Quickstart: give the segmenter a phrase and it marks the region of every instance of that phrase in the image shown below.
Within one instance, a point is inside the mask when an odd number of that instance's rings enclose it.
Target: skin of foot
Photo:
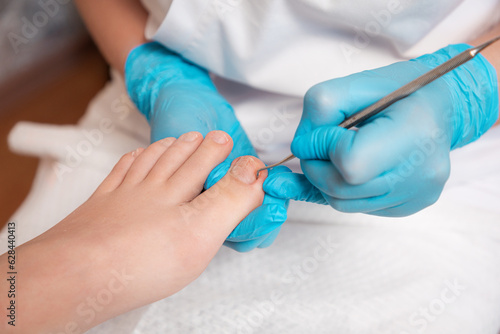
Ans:
[[[262,172],[256,178],[256,170],[265,165],[255,157],[242,157],[234,161],[230,172],[217,184],[202,193],[203,184],[211,170],[228,156],[232,148],[232,139],[223,131],[213,131],[204,138],[197,132],[186,133],[177,139],[167,138],[154,143],[145,149],[139,149],[123,156],[109,175],[86,202],[54,227],[36,238],[16,248],[16,269],[18,273],[15,282],[16,297],[15,301],[17,318],[14,326],[8,325],[9,318],[2,317],[1,333],[82,333],[100,323],[128,311],[170,296],[185,287],[202,273],[235,226],[263,202],[262,184],[268,173]],[[12,283],[4,279],[0,282],[3,313],[8,313],[7,308],[12,301],[6,297]],[[3,254],[0,263],[7,269],[8,254]]]

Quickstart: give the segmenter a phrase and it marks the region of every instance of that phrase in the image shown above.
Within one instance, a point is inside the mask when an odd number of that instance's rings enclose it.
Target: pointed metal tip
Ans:
[[[470,52],[472,56],[475,56],[483,50],[492,44],[500,40],[500,36],[498,36],[494,38],[472,49],[471,50]]]
[[[258,170],[257,171],[257,177],[259,174],[259,172],[265,170],[273,168],[278,166],[295,158],[296,157],[292,154],[282,160],[276,163],[262,168]]]

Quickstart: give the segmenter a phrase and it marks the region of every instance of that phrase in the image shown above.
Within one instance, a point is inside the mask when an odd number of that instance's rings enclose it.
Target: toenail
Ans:
[[[168,137],[163,139],[159,142],[163,145],[168,147],[173,144],[173,141],[174,143],[176,139],[172,137]]]
[[[142,148],[138,148],[131,153],[132,157],[135,157],[139,155],[139,154],[142,150]]]
[[[189,132],[180,136],[179,139],[183,140],[181,141],[192,142],[199,138],[199,133],[197,132]]]
[[[210,138],[215,142],[219,144],[226,144],[229,140],[228,136],[225,132],[221,131],[215,131],[210,134]]]
[[[231,175],[232,175],[244,183],[248,184],[252,184],[256,181],[256,177],[255,168],[251,168],[251,165],[253,165],[253,159],[250,157],[241,157],[234,161],[232,166],[230,170]]]

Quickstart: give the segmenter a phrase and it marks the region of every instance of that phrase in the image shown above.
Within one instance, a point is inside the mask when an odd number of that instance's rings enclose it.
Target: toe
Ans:
[[[264,167],[263,163],[255,157],[246,156],[238,158],[234,161],[228,174],[212,187],[200,195],[190,202],[182,206],[185,220],[194,219],[198,221],[200,231],[212,236],[218,240],[214,240],[221,244],[236,226],[240,222],[253,210],[263,203],[264,193],[262,189],[262,185],[268,173],[261,173],[257,178],[256,173],[258,169]]]
[[[164,182],[170,178],[186,161],[199,147],[203,140],[202,134],[198,132],[189,132],[180,136],[178,140],[162,155],[155,166],[151,171],[147,178],[148,180],[158,182]]]
[[[206,135],[206,137],[197,150],[192,154],[167,182],[169,188],[177,190],[177,199],[182,202],[186,201],[190,201],[200,193],[207,178],[211,171],[218,165],[225,160],[231,151],[232,147],[232,140],[229,135],[222,131],[212,131]]]
[[[129,170],[123,182],[125,184],[136,184],[144,180],[151,170],[155,165],[164,152],[176,141],[175,138],[170,137],[158,141],[152,144],[141,154],[137,158],[132,165]]]
[[[110,173],[96,190],[96,194],[100,193],[109,192],[114,190],[122,183],[130,168],[136,159],[144,150],[143,148],[139,148],[134,151],[124,155],[118,162],[114,167]]]

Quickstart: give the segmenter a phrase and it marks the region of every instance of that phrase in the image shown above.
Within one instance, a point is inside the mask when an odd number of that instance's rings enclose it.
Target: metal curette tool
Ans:
[[[500,40],[500,36],[499,36],[479,46],[468,49],[455,56],[447,61],[412,81],[386,96],[382,98],[375,103],[349,117],[340,124],[338,126],[348,129],[359,124],[382,111],[394,103],[410,95],[416,91],[437,79],[456,68],[472,59],[483,50],[495,42]],[[257,170],[257,176],[261,171],[275,167],[295,158],[295,157],[293,154],[276,163]]]

